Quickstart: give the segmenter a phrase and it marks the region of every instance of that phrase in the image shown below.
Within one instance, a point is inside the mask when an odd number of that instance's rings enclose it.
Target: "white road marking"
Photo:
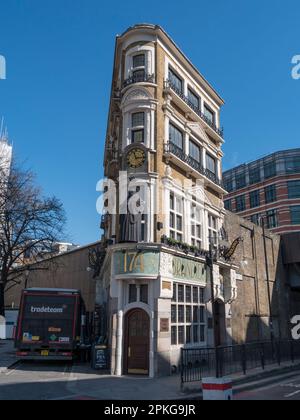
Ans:
[[[287,387],[296,388],[300,388],[300,385],[299,385],[292,383],[288,383],[286,384],[281,384],[281,387]]]
[[[300,390],[299,390],[297,391],[296,391],[293,393],[286,395],[285,396],[286,399],[292,398],[293,397],[299,394],[300,394]]]
[[[5,376],[8,376],[6,377],[10,376],[15,373],[20,366],[22,366],[22,362],[20,362],[12,369],[10,369],[6,374],[5,372]]]

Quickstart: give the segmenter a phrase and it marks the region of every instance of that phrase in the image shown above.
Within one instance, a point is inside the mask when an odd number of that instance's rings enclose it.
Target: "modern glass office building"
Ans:
[[[244,164],[227,171],[223,175],[224,185],[228,193],[225,197],[225,205],[226,209],[239,214],[255,223],[259,223],[260,217],[264,217],[267,227],[275,233],[282,234],[286,234],[296,232],[300,232],[300,149],[293,149],[291,150],[280,151],[250,163]]]

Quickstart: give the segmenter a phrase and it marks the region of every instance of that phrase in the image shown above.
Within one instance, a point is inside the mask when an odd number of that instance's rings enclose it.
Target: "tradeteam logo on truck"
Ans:
[[[51,313],[60,314],[64,313],[64,308],[44,307],[46,306],[40,307],[35,307],[31,306],[31,313]]]

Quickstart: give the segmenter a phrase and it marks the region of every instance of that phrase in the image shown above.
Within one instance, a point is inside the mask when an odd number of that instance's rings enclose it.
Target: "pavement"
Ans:
[[[14,343],[13,341],[5,340],[0,340],[0,374],[6,372],[8,368],[17,362],[16,355],[15,357]]]
[[[18,362],[13,368],[9,369],[4,373],[0,374],[0,400],[119,400],[135,400],[139,401],[150,400],[176,400],[188,397],[180,391],[180,384],[178,376],[155,379],[151,379],[142,377],[111,377],[110,375],[95,371],[85,364],[47,363]]]
[[[201,383],[189,384],[181,391],[180,386],[180,379],[178,375],[154,379],[142,377],[113,377],[100,371],[94,371],[86,364],[63,362],[59,363],[23,362],[16,360],[12,341],[0,342],[0,400],[134,400],[140,401],[151,400],[155,401],[194,400],[202,400]],[[240,400],[252,400],[263,399],[278,400],[291,399],[300,400],[300,364],[285,364],[280,367],[276,366],[268,367],[263,373],[261,370],[253,371],[247,375],[233,375],[235,399]]]

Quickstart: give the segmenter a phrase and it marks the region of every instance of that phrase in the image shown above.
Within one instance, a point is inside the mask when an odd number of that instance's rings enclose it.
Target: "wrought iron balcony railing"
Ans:
[[[179,89],[169,80],[168,80],[166,81],[165,82],[165,89],[170,89],[174,91],[194,112],[204,121],[222,138],[224,138],[224,132],[223,128],[219,129],[214,122],[209,119],[200,109],[195,106],[187,96],[185,96],[183,92]]]
[[[179,147],[170,141],[169,143],[165,145],[165,153],[174,155],[175,156],[185,163],[191,167],[196,171],[207,178],[215,184],[223,188],[223,184],[222,180],[218,178],[216,174],[205,168],[198,161],[194,159],[190,156],[186,155],[184,151]]]
[[[146,74],[142,75],[133,75],[129,78],[125,80],[123,84],[123,88],[125,88],[133,84],[140,83],[155,83],[155,76],[154,74],[148,75],[150,74]]]

